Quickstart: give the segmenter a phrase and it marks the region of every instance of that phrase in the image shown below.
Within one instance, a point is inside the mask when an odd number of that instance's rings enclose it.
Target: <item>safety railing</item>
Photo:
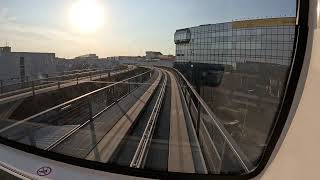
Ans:
[[[71,82],[76,80],[77,82],[83,79],[88,78],[93,79],[91,78],[96,77],[99,75],[105,74],[109,74],[113,71],[124,71],[126,70],[122,70],[112,69],[114,70],[108,69],[104,69],[106,70],[100,70],[90,71],[80,72],[69,74],[56,76],[40,79],[35,80],[31,80],[25,79],[25,81],[23,82],[9,84],[5,84],[4,80],[0,80],[0,95],[6,93],[8,93],[14,91],[32,91],[43,88],[57,85],[58,86],[63,83]]]
[[[148,121],[145,129],[139,143],[132,160],[130,164],[130,167],[141,168],[144,166],[147,156],[150,146],[153,135],[157,121],[163,102],[165,94],[167,83],[167,76],[164,72],[164,78],[160,91],[159,96],[158,96],[155,104],[152,110],[152,112]]]
[[[0,136],[12,140],[44,149],[50,150],[58,142],[65,138],[71,132],[89,122],[101,114],[118,101],[147,81],[152,77],[154,70],[147,70],[147,71],[129,78],[104,87],[91,92],[41,112],[25,119],[15,122],[0,129]],[[42,140],[44,135],[46,140]],[[38,133],[34,133],[37,131],[38,129]]]
[[[236,142],[231,135],[225,128],[223,124],[217,118],[212,111],[200,96],[189,82],[184,76],[184,75],[177,70],[172,68],[169,69],[175,73],[182,90],[185,99],[194,125],[199,143],[201,147],[202,151],[207,167],[209,173],[239,173],[239,171],[246,173],[250,172],[254,167],[252,163]]]

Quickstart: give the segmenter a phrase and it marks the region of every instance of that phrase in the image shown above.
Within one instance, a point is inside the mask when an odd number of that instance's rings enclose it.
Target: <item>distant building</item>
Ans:
[[[74,59],[88,59],[86,60],[95,59],[99,59],[99,57],[95,54],[88,54],[80,56],[79,56]]]
[[[148,60],[164,60],[171,61],[175,61],[175,56],[171,55],[164,55],[160,52],[148,51],[146,53],[145,59]]]
[[[99,70],[106,69],[111,69],[116,68],[118,67],[120,63],[113,59],[103,58],[96,59],[95,56],[90,56],[84,57],[86,56],[81,56],[73,59],[57,58],[56,57],[56,61],[57,71],[68,71],[86,69],[101,69]]]
[[[4,47],[0,47],[0,80],[17,79],[21,81],[25,81],[33,79],[37,79],[45,77],[49,74],[56,72],[55,59],[55,53],[50,53],[28,52],[12,52],[10,47],[6,46]]]
[[[117,56],[113,57],[108,57],[108,58],[117,60],[121,60],[136,61],[140,61],[145,60],[145,57],[139,56]]]
[[[172,55],[161,55],[159,56],[158,56],[160,60],[173,61],[175,61],[176,57]]]
[[[113,60],[119,63],[124,64],[138,64],[144,61],[145,61],[145,57],[143,56],[115,56],[113,57],[107,57],[108,60]]]
[[[161,52],[147,51],[146,54],[146,60],[149,60],[160,59],[160,56],[163,55]]]
[[[11,47],[7,46],[3,46],[5,47],[0,47],[0,53],[10,53],[11,51]]]

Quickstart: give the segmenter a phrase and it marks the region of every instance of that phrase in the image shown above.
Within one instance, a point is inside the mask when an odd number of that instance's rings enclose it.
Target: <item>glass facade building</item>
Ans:
[[[288,17],[284,18],[279,18],[252,20],[230,22],[217,24],[202,25],[185,29],[177,30],[175,34],[176,54],[176,64],[187,63],[187,62],[198,63],[213,64],[230,65],[235,66],[239,63],[268,63],[280,65],[289,66],[291,62],[295,29],[295,18]]]
[[[174,66],[190,81],[215,115],[218,120],[222,123],[243,151],[254,164],[259,162],[259,159],[268,141],[268,136],[273,128],[274,120],[283,95],[287,77],[292,61],[295,37],[296,19],[291,17],[277,18],[239,21],[216,24],[203,25],[184,29],[177,30],[175,34],[176,54],[176,61]],[[213,135],[215,132],[209,132]]]

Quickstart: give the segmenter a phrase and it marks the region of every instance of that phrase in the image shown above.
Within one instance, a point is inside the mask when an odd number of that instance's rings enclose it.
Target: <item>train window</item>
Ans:
[[[299,68],[302,61],[296,53],[304,53],[297,48],[298,38],[302,38],[305,29],[299,24],[297,13],[303,3],[292,0],[270,0],[266,1],[246,0],[239,1],[223,0],[212,1],[208,0],[165,0],[159,1],[105,0],[43,1],[29,0],[27,4],[16,0],[0,1],[0,92],[0,137],[1,143],[38,155],[84,167],[94,168],[119,173],[147,177],[164,178],[170,175],[177,176],[220,177],[224,175],[237,177],[249,175],[265,166],[287,116],[284,110],[290,108],[290,98],[287,92],[296,89],[292,83],[298,80]]]

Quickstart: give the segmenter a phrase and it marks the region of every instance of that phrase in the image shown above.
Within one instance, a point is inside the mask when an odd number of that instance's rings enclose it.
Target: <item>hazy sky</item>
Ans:
[[[230,21],[237,19],[245,19],[261,17],[277,17],[286,15],[291,16],[295,16],[295,0],[96,0],[99,5],[104,9],[104,24],[94,32],[86,33],[82,33],[72,28],[69,18],[70,9],[75,0],[0,0],[0,46],[4,45],[7,41],[14,51],[55,52],[57,57],[72,57],[88,53],[95,53],[102,57],[122,55],[144,55],[145,50],[151,50],[160,51],[166,54],[174,54],[175,48],[173,40],[173,36],[176,29],[207,24]]]

